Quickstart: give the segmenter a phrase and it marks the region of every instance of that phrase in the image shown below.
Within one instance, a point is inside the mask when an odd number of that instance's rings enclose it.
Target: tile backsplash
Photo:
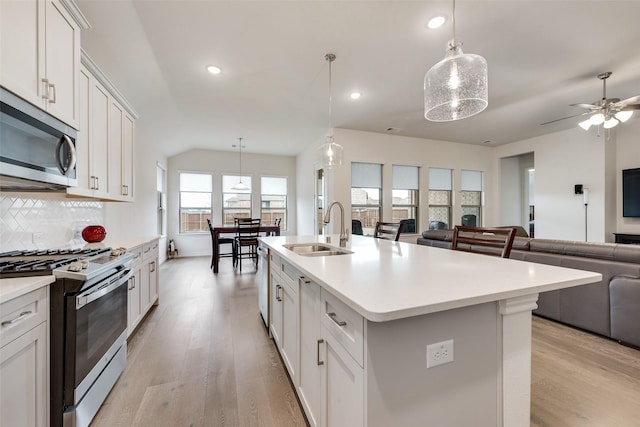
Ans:
[[[81,230],[88,225],[104,225],[104,207],[102,202],[54,198],[39,198],[15,197],[2,194],[0,198],[0,252],[24,249],[43,249],[81,246],[85,243],[81,238]]]

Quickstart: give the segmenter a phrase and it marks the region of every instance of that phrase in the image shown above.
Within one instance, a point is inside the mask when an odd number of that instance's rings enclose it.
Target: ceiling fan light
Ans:
[[[590,119],[588,119],[584,121],[579,123],[579,126],[585,130],[589,130],[590,126],[591,128],[591,123]]]
[[[602,124],[603,122],[604,124],[605,119],[604,115],[602,113],[598,113],[594,115],[589,119],[591,124],[597,126]]]
[[[633,112],[634,111],[620,111],[615,114],[615,118],[619,120],[619,121],[623,123],[627,121],[632,116]]]
[[[609,129],[615,127],[619,122],[616,118],[612,117],[610,118],[604,122],[603,126],[605,129]]]

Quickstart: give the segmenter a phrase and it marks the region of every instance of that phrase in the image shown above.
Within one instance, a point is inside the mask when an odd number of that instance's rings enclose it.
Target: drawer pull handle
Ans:
[[[309,284],[312,282],[304,277],[304,276],[300,276],[299,279],[299,283],[308,284]]]
[[[336,313],[334,312],[329,312],[331,313],[327,313],[327,314],[333,322],[337,324],[338,326],[343,327],[347,325],[347,322],[345,321],[340,321],[336,319]]]
[[[13,324],[23,319],[27,316],[33,313],[30,309],[29,311],[25,311],[20,313],[20,315],[13,319],[12,320],[4,321],[0,324],[3,326]]]
[[[321,361],[320,358],[320,345],[325,342],[324,341],[323,339],[318,339],[317,342],[317,366],[321,366],[324,365],[324,361]]]

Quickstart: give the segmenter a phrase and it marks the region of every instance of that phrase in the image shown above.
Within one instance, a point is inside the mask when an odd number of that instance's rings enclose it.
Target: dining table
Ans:
[[[217,274],[219,270],[219,262],[220,256],[219,239],[221,234],[231,234],[235,235],[238,231],[238,227],[234,225],[213,226],[213,273]],[[267,235],[271,235],[280,236],[280,226],[274,225],[260,225],[260,233],[264,233]]]

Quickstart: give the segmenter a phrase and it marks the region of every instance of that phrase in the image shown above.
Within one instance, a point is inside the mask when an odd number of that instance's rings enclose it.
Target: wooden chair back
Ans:
[[[375,238],[398,241],[402,230],[402,223],[382,222],[378,221],[376,224],[374,235]]]
[[[495,228],[462,226],[455,226],[452,239],[452,250],[463,251],[488,255],[499,256],[503,258],[509,258],[516,232],[516,228]]]

